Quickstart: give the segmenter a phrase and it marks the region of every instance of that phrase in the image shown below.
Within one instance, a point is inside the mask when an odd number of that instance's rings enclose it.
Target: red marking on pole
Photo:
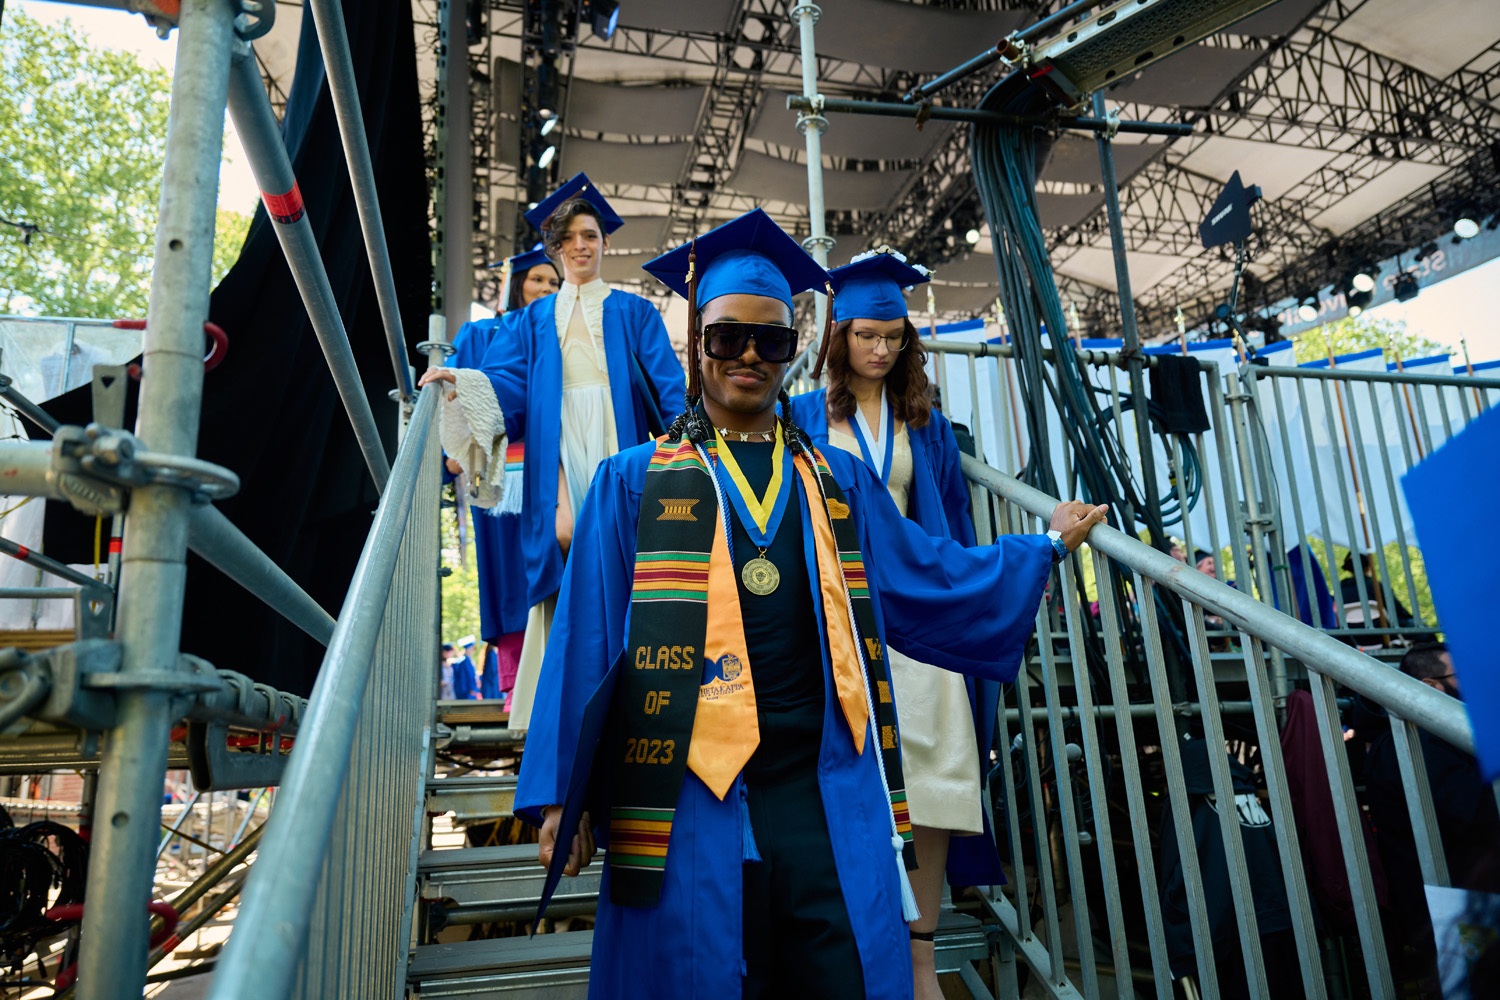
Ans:
[[[298,184],[295,180],[291,190],[279,195],[262,192],[263,200],[270,215],[278,224],[293,224],[305,216],[305,209]]]
[[[23,560],[27,559],[32,554],[27,546],[19,545],[17,547],[16,558]]]
[[[122,539],[118,537],[110,539],[108,547],[109,554],[113,555],[122,553]]]

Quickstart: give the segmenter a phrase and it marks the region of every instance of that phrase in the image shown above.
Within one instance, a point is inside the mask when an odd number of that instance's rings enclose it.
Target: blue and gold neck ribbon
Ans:
[[[779,420],[776,425],[771,477],[763,497],[757,498],[727,443],[717,429],[711,454],[728,474],[732,488],[725,488],[724,492],[733,504],[750,539],[762,552],[770,546],[785,514],[791,494],[794,477],[785,473],[787,449]]]

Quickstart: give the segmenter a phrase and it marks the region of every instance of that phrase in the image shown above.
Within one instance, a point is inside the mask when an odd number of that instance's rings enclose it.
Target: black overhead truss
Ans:
[[[1121,200],[1127,245],[1136,251],[1184,257],[1185,264],[1135,298],[1143,336],[1175,333],[1174,316],[1181,307],[1191,328],[1205,324],[1223,295],[1234,265],[1223,252],[1201,250],[1195,230],[1222,183],[1192,168],[1192,153],[1218,136],[1322,150],[1332,155],[1320,169],[1254,211],[1257,226],[1246,306],[1261,309],[1303,285],[1326,287],[1339,279],[1356,253],[1381,260],[1447,233],[1458,208],[1490,205],[1498,188],[1495,158],[1500,146],[1500,42],[1444,80],[1340,37],[1336,31],[1360,6],[1359,0],[1329,0],[1282,38],[1219,35],[1203,44],[1257,53],[1241,76],[1200,106],[1121,105],[1122,118],[1192,123],[1194,136],[1165,142],[1161,152],[1122,187]],[[762,202],[725,189],[745,147],[749,122],[769,87],[799,91],[800,63],[791,0],[739,0],[722,31],[711,32],[621,26],[607,42],[573,29],[577,0],[472,0],[488,17],[490,39],[520,39],[530,101],[547,44],[541,13],[548,12],[564,51],[575,43],[580,59],[601,50],[662,61],[664,81],[687,76],[710,87],[682,174],[654,185],[615,185],[600,176],[606,194],[668,215],[667,245]],[[839,240],[838,257],[881,242],[904,247],[934,268],[969,250],[961,235],[983,218],[968,164],[968,130],[960,125],[917,162],[829,163],[841,167],[911,170],[912,176],[889,205],[878,211],[828,213],[828,231]],[[521,176],[494,158],[495,119],[542,106],[492,107],[492,50],[472,48],[476,110],[489,106],[475,133],[476,164],[484,163],[488,192],[478,209],[486,233],[514,220],[513,238],[532,238],[519,214],[494,210],[500,201],[524,201],[538,174],[523,148]],[[1445,168],[1435,183],[1340,236],[1318,222],[1321,213],[1403,161]],[[910,74],[820,55],[819,88],[829,97],[895,101],[922,80]],[[1059,289],[1092,333],[1109,333],[1119,319],[1113,291],[1059,273]],[[1061,268],[1081,247],[1107,244],[1103,209],[1052,234],[1055,261]],[[1002,70],[992,66],[943,92],[942,103],[973,108]],[[972,9],[1023,9],[1038,18],[1063,7],[1061,0],[963,0],[928,5]],[[807,233],[806,205],[769,203],[765,207],[798,236]],[[542,189],[556,181],[556,166],[540,179]],[[567,76],[552,74],[565,95]]]

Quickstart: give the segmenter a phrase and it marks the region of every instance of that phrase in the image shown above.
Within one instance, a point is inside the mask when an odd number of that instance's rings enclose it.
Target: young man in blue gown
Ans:
[[[820,455],[777,410],[787,366],[796,351],[791,295],[826,285],[827,273],[758,209],[648,264],[646,269],[690,301],[689,403],[662,440],[623,451],[602,463],[577,521],[518,785],[516,814],[542,827],[540,861],[576,874],[600,843],[608,849],[590,975],[590,997],[907,997],[913,984],[906,921],[916,910],[905,868],[912,860],[885,643],[940,667],[1007,680],[1015,677],[1057,549],[1046,536],[1004,536],[994,546],[970,549],[930,535],[899,515],[882,483],[864,465],[835,450]],[[1070,549],[1103,517],[1103,508],[1062,503],[1052,519]],[[573,815],[586,798],[594,811],[558,836],[563,812]]]

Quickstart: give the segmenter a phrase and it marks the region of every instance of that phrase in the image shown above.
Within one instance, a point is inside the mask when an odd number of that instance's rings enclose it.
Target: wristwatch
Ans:
[[[1054,565],[1060,562],[1067,557],[1069,551],[1066,545],[1062,540],[1061,532],[1055,529],[1045,532],[1050,541],[1052,548],[1052,560]]]

